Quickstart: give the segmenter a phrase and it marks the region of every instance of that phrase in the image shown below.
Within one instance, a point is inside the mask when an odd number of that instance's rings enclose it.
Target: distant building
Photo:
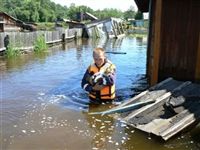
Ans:
[[[122,24],[123,20],[119,18],[107,18],[109,19],[97,20],[96,20],[86,24],[84,29],[83,34],[85,33],[84,37],[104,37],[106,36],[108,38],[117,38],[123,36],[124,36],[124,31],[123,26]]]
[[[22,27],[20,25],[21,22],[19,21],[15,18],[11,16],[4,12],[0,12],[0,32],[13,31],[21,31],[22,29]]]
[[[135,27],[144,27],[145,26],[145,22],[148,22],[148,19],[134,20],[136,19],[130,18],[128,20],[130,25],[133,25]]]
[[[63,19],[63,21],[67,23],[69,25],[69,29],[76,28],[82,28],[86,25],[85,24],[80,22],[66,19]]]
[[[25,23],[22,21],[18,19],[11,16],[4,12],[0,12],[0,32],[4,32],[17,31],[29,30],[32,31],[36,30],[36,27],[34,25]]]
[[[79,12],[75,15],[77,16],[77,21],[82,22],[80,21],[89,20],[91,21],[98,20],[98,18],[90,13],[86,12]]]
[[[144,20],[138,20],[132,19],[128,19],[128,20],[132,26],[133,25],[135,27],[143,27],[144,25]]]

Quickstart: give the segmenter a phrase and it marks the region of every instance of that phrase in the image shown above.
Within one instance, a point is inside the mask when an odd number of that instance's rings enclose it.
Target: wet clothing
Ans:
[[[114,100],[115,96],[115,76],[116,68],[114,64],[112,64],[112,62],[108,60],[105,60],[105,63],[100,67],[96,67],[98,66],[94,63],[91,64],[86,71],[82,80],[82,81],[81,85],[84,90],[88,92],[90,100],[94,101],[103,102],[107,101]],[[94,83],[90,83],[92,82],[90,81],[94,74],[99,73],[99,72],[103,74],[102,75],[106,82],[106,84],[104,83],[105,84],[101,83],[105,86],[99,91],[97,91],[93,90]]]

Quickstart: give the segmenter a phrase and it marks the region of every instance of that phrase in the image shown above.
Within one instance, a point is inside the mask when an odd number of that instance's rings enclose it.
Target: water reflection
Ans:
[[[88,121],[89,126],[95,133],[93,137],[92,138],[91,144],[94,150],[95,149],[106,149],[108,146],[109,142],[111,142],[112,134],[114,131],[114,119],[108,116],[103,117],[100,115],[90,115],[86,114],[85,116],[87,121]],[[103,107],[102,107],[98,105],[94,105],[90,104],[89,107],[88,113],[99,111],[102,111],[106,109],[112,108],[112,104],[108,105],[108,104]]]

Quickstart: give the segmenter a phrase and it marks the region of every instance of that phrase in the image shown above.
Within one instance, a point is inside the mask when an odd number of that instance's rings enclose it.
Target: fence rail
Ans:
[[[63,33],[65,38],[65,39],[76,36],[78,38],[82,36],[82,29],[75,28],[73,29],[65,29],[67,30],[61,29],[57,31],[45,31],[27,32],[4,32],[0,33],[0,51],[1,51],[5,50],[4,41],[5,36],[8,35],[9,35],[9,43],[14,47],[16,47],[20,49],[24,49],[33,47],[36,40],[39,36],[43,35],[47,44],[51,43],[62,42],[63,40]]]

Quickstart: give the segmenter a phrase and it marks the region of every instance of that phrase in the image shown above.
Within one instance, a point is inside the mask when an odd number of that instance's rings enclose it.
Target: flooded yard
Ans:
[[[81,88],[81,79],[87,67],[92,61],[92,50],[98,46],[103,46],[107,51],[120,52],[126,52],[126,54],[118,54],[106,53],[107,57],[117,66],[117,75],[116,92],[117,96],[116,103],[120,103],[132,97],[148,87],[145,76],[146,70],[146,60],[147,38],[140,38],[126,37],[121,39],[95,39],[81,39],[67,43],[64,45],[60,45],[49,48],[49,52],[38,54],[30,54],[11,59],[0,58],[0,81],[1,85],[0,114],[0,148],[6,150],[26,150],[30,149],[55,150],[80,150],[101,149],[112,150],[116,149],[123,150],[192,150],[196,150],[200,149],[200,126],[196,127],[190,132],[180,134],[167,142],[164,142],[157,138],[137,130],[127,125],[123,122],[114,119],[107,115],[88,115],[89,112],[101,111],[114,107],[114,104],[91,105],[86,94]]]

